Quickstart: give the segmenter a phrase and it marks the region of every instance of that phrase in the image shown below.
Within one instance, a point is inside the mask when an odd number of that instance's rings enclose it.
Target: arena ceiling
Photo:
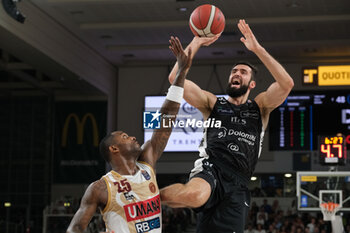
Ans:
[[[236,59],[256,60],[255,55],[247,50],[239,40],[241,35],[236,25],[239,19],[244,18],[249,23],[260,43],[275,57],[282,62],[305,63],[339,63],[350,64],[350,0],[218,0],[214,1],[192,0],[26,0],[38,8],[83,43],[95,51],[108,62],[117,67],[139,65],[168,65],[173,64],[174,58],[168,48],[168,40],[171,35],[178,36],[185,46],[194,38],[188,26],[188,20],[191,13],[198,5],[209,3],[214,4],[222,10],[226,19],[226,27],[221,37],[213,45],[201,49],[196,56],[195,63],[229,63]],[[6,90],[38,88],[44,91],[59,90],[63,91],[68,85],[62,82],[61,77],[53,77],[22,62],[11,54],[6,53],[0,49],[0,74],[9,73],[8,78],[0,80],[0,89],[6,94]],[[95,89],[81,80],[74,80],[68,84],[76,90],[89,93]],[[17,7],[21,10],[21,2],[17,2]]]
[[[188,44],[193,37],[188,25],[188,20],[191,13],[198,5],[209,3],[214,4],[222,10],[226,19],[226,28],[221,38],[210,47],[200,50],[196,59],[201,60],[227,61],[238,57],[249,58],[255,56],[246,50],[239,40],[241,36],[236,25],[239,19],[244,18],[250,24],[258,39],[274,56],[286,61],[309,61],[318,60],[326,61],[333,60],[349,62],[350,56],[350,0],[219,0],[213,1],[191,0],[30,0],[35,4],[99,53],[114,65],[120,65],[132,63],[156,62],[174,60],[168,49],[168,40],[171,35],[178,36],[184,44]]]

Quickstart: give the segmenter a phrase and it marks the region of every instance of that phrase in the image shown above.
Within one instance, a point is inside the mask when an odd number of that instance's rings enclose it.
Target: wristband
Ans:
[[[183,98],[184,88],[177,86],[172,85],[168,90],[168,92],[166,98],[167,99],[171,101],[177,102],[177,103],[181,104]]]

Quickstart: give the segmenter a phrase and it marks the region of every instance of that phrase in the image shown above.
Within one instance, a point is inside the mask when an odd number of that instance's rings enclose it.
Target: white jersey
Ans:
[[[145,163],[137,162],[136,164],[140,170],[134,175],[121,175],[112,170],[103,176],[108,188],[108,201],[106,206],[102,212],[106,227],[107,232],[118,233],[144,233],[148,232],[153,233],[161,233],[161,207],[159,191],[156,181],[155,174],[151,166]]]

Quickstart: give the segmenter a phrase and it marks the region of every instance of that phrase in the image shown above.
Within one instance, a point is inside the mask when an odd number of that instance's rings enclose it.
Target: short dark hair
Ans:
[[[111,161],[110,156],[109,146],[110,146],[114,143],[113,136],[115,136],[111,133],[109,133],[102,139],[99,145],[99,150],[100,154],[104,159],[106,162],[110,162]]]
[[[251,80],[255,80],[255,76],[256,76],[258,72],[258,68],[249,62],[247,61],[240,61],[236,62],[233,66],[234,67],[241,64],[244,65],[245,65],[249,66],[252,70],[253,71],[251,76]]]

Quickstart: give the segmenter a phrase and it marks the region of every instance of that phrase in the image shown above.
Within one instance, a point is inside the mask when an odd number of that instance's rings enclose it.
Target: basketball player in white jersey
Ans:
[[[143,146],[140,146],[135,137],[130,136],[124,132],[120,131],[113,132],[105,137],[100,144],[100,153],[113,169],[100,179],[90,184],[85,193],[81,202],[80,207],[74,216],[68,228],[67,233],[73,233],[83,232],[87,227],[96,210],[99,209],[103,215],[107,232],[122,233],[139,233],[144,232],[157,233],[161,233],[161,208],[159,191],[156,180],[154,169],[156,162],[163,152],[171,133],[172,128],[162,128],[154,130],[151,140],[147,141]],[[160,112],[173,120],[176,118],[183,95],[183,88],[187,71],[190,68],[192,59],[191,52],[185,54],[180,42],[177,38],[171,37],[170,42],[170,49],[176,57],[179,68],[175,80],[169,90]]]

